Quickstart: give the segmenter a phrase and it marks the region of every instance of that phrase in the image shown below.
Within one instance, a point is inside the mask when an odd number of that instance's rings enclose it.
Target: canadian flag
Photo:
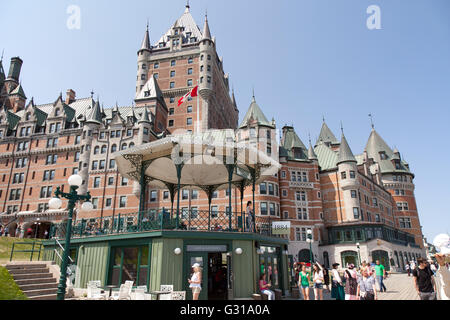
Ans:
[[[189,92],[184,96],[178,100],[178,107],[182,105],[188,98],[189,96],[192,97],[197,97],[198,95],[198,86],[196,86]]]

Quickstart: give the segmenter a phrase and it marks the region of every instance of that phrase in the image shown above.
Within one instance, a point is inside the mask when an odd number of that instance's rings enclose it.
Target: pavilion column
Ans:
[[[229,231],[233,230],[232,229],[232,187],[233,172],[234,172],[235,165],[234,164],[232,165],[226,165],[228,173],[228,180],[229,188],[228,186],[229,194]]]
[[[184,164],[176,164],[177,176],[177,205],[176,224],[176,229],[179,229],[179,224],[180,206],[180,198],[181,180],[181,176],[183,165]]]
[[[244,233],[245,231],[245,212],[243,209],[243,201],[245,189],[245,183],[246,182],[242,181],[239,186],[240,194],[241,205],[241,209],[242,227]]]
[[[255,196],[256,178],[256,170],[252,168],[250,171],[251,172],[252,180],[252,203],[254,219],[253,224],[253,232],[256,233],[256,222],[255,201]]]
[[[212,196],[214,191],[214,187],[212,186],[208,186],[205,191],[206,191],[208,199],[208,231],[212,230],[211,229],[211,210]]]
[[[142,164],[141,170],[140,185],[140,198],[139,205],[138,222],[138,226],[141,226],[142,216],[143,213],[145,209],[145,203],[147,187],[146,180],[145,172],[145,168]]]

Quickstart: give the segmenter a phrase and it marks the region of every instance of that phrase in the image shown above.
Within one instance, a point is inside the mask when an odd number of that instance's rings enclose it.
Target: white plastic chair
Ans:
[[[140,289],[136,288],[132,293],[132,300],[145,300],[145,291],[144,289]]]
[[[88,284],[87,288],[88,290],[87,295],[87,299],[98,300],[105,300],[106,298],[106,293],[101,294],[101,288],[97,287],[96,284]]]
[[[174,291],[172,292],[171,293],[171,300],[186,300],[186,291]]]
[[[88,286],[90,285],[92,286],[101,287],[101,281],[99,280],[93,280],[88,282]]]
[[[172,300],[172,298],[171,294],[173,291],[173,285],[161,285],[160,287],[160,291],[165,292],[167,292],[167,294],[160,294],[159,300]]]
[[[110,298],[113,300],[131,300],[131,298],[132,286],[126,284],[122,284],[118,293],[113,293],[112,297]]]

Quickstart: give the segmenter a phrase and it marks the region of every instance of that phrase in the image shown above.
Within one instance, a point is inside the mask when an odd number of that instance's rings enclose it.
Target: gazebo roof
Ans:
[[[232,181],[234,185],[243,183],[248,186],[252,181],[252,171],[255,176],[255,182],[259,183],[278,172],[280,165],[277,161],[248,144],[235,141],[235,135],[233,130],[214,130],[199,134],[190,134],[173,136],[143,145],[120,151],[114,154],[120,173],[127,178],[139,181],[144,177],[150,186],[162,189],[178,184],[177,166],[182,167],[180,183],[181,186],[201,189],[211,187],[215,190],[223,189],[228,186],[228,169],[233,169]]]

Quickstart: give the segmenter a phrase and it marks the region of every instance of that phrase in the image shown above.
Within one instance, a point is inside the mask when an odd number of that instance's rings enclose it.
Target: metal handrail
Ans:
[[[58,246],[62,249],[63,253],[65,250],[61,244],[58,240],[59,239],[55,238],[55,243],[59,245]],[[62,259],[58,252],[57,251],[56,247],[55,249],[54,249],[57,254],[61,260],[62,260]],[[73,263],[73,259],[69,256],[68,257],[71,263]]]
[[[32,243],[28,242],[13,242],[10,257],[10,261],[12,261],[14,252],[18,253],[31,253],[30,257],[30,261],[32,261],[34,253],[34,252],[38,252],[38,261],[39,261],[42,248],[42,243],[40,242],[38,243],[39,247],[39,250],[35,250],[35,246],[37,241],[33,241]],[[14,250],[15,246],[16,245],[32,245],[32,249],[30,250]]]

